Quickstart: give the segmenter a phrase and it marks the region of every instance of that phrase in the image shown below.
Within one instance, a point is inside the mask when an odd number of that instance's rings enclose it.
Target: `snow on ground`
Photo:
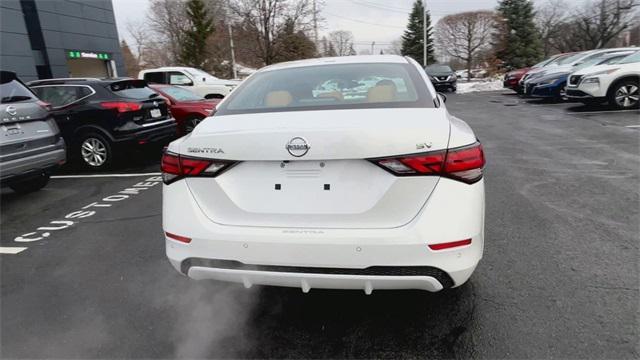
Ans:
[[[463,94],[464,93],[476,92],[485,91],[495,91],[503,89],[503,84],[502,80],[493,79],[489,79],[485,81],[458,82],[457,87],[457,93]]]

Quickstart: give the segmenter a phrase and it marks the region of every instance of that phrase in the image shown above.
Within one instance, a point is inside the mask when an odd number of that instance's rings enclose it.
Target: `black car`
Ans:
[[[431,81],[434,86],[438,91],[443,90],[450,90],[454,92],[457,90],[457,77],[454,71],[449,66],[445,65],[434,64],[429,66],[425,67],[425,72],[428,74]]]
[[[68,157],[72,160],[78,160],[83,166],[93,169],[107,168],[113,161],[115,155],[124,148],[152,143],[168,142],[176,137],[176,123],[170,113],[166,100],[148,87],[146,81],[127,78],[103,79],[69,78],[32,81],[29,85],[39,98],[51,105],[54,117],[68,146]]]

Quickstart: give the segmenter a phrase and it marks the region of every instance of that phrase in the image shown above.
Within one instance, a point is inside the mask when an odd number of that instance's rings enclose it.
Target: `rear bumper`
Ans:
[[[113,141],[117,144],[138,144],[140,145],[150,143],[167,142],[176,138],[177,136],[177,125],[175,119],[171,118],[158,123],[158,125],[149,127],[148,128],[144,127],[134,132],[119,133],[114,136]]]
[[[192,238],[189,244],[165,238],[167,256],[176,270],[194,279],[211,279],[244,283],[246,287],[254,284],[311,288],[358,289],[368,292],[374,289],[418,289],[433,291],[459,286],[468,280],[482,256],[484,244],[484,181],[469,185],[443,178],[425,206],[412,222],[403,227],[386,229],[327,229],[258,227],[219,225],[206,218],[195,202],[184,181],[179,181],[163,188],[163,227],[166,232]],[[427,245],[472,238],[471,245],[438,251],[431,250]],[[450,222],[455,220],[455,226],[445,226]]]
[[[29,155],[7,161],[0,162],[0,181],[5,182],[39,175],[43,173],[49,173],[66,161],[65,141],[61,137],[56,144],[48,146],[46,150],[42,149],[31,150],[38,153],[34,155]]]

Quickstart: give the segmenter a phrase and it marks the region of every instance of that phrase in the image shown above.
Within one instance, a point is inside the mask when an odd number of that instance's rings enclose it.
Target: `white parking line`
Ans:
[[[123,178],[130,177],[156,176],[162,175],[158,172],[152,172],[150,173],[144,173],[122,174],[100,174],[78,175],[60,175],[52,176],[50,177],[56,179],[79,178],[96,178],[125,177]]]
[[[27,249],[27,247],[4,247],[0,246],[0,254],[17,254]]]
[[[640,128],[640,125],[629,125],[627,126],[624,127],[631,128]]]
[[[592,114],[603,114],[607,113],[612,114],[622,113],[631,112],[640,112],[637,110],[610,110],[606,111],[601,111],[581,112],[567,112],[565,113],[573,115]]]

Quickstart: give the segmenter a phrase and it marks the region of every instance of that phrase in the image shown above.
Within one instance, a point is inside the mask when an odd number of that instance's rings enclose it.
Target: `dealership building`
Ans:
[[[93,0],[89,1],[75,0],[0,0],[0,69],[16,72],[20,78],[26,81],[38,79],[76,77],[114,77],[125,74],[125,72],[111,0]]]

